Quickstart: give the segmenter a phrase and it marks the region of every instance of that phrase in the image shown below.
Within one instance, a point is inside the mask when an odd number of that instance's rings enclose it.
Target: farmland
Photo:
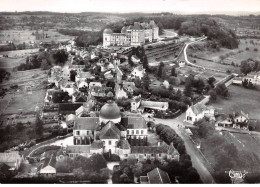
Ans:
[[[196,60],[199,65],[204,65],[218,68],[217,64],[213,64],[215,65],[209,64],[215,62],[220,63],[225,63],[230,64],[232,63],[240,65],[240,62],[249,58],[260,60],[259,52],[260,48],[260,43],[259,39],[240,39],[240,42],[238,48],[234,49],[232,49],[220,48],[219,51],[205,47],[207,43],[206,41],[196,43],[196,44],[188,48],[187,51],[188,54],[194,57],[197,57],[209,60],[207,61],[196,58],[192,58],[192,60]],[[222,55],[224,58],[222,61],[220,58]],[[225,68],[228,69],[232,70],[232,67]],[[253,50],[256,49],[258,50],[258,52]],[[246,50],[247,47],[250,50]]]
[[[247,89],[242,87],[232,85],[228,87],[230,95],[230,98],[226,99],[220,98],[218,98],[216,102],[211,104],[213,107],[223,109],[221,110],[225,113],[231,113],[234,111],[243,111],[246,113],[248,113],[250,118],[260,120],[260,115],[259,117],[260,109],[260,96],[259,92],[260,91]]]

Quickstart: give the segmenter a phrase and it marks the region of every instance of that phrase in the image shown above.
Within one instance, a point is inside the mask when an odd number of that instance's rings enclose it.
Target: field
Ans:
[[[240,41],[239,45],[237,49],[232,49],[220,48],[220,50],[219,51],[215,51],[201,48],[202,45],[203,47],[206,43],[206,41],[202,41],[195,44],[194,45],[195,49],[191,46],[187,49],[187,53],[192,55],[196,55],[198,57],[210,60],[214,60],[212,61],[217,62],[220,60],[219,56],[224,56],[230,53],[234,53],[227,58],[222,61],[225,63],[232,63],[240,65],[240,62],[249,58],[260,60],[260,54],[259,56],[260,46],[260,40],[258,39],[240,39]],[[201,65],[205,64],[203,65],[209,66],[211,62],[205,61],[208,63],[207,64],[200,59],[196,58],[194,58],[197,62],[197,64],[202,63]],[[196,49],[196,46],[200,46],[200,50]],[[258,49],[258,52],[254,51],[255,48]],[[249,50],[245,50],[248,46]],[[231,68],[227,68],[225,69],[229,69]],[[241,51],[240,53],[238,52]]]
[[[223,136],[229,143],[232,143],[238,148],[236,149],[241,150],[250,154],[252,158],[247,158],[250,159],[254,159],[255,155],[256,157],[257,155],[260,160],[260,136],[258,135],[251,135],[247,134],[233,133],[225,132],[224,131]],[[258,168],[260,167],[259,163],[254,163],[257,165],[254,167]],[[254,169],[252,168],[245,168],[248,169]]]
[[[26,29],[23,30],[2,30],[0,36],[0,43],[6,43],[6,41],[13,41],[14,44],[20,44],[24,42],[27,43],[33,44],[34,42],[38,43],[41,41],[60,41],[65,40],[72,39],[75,37],[63,35],[57,32],[56,29],[50,29],[46,31],[44,31],[44,34],[47,34],[48,37],[37,41],[35,35],[31,34],[36,32],[36,30],[32,30]],[[39,32],[41,32],[40,30]]]
[[[228,87],[230,95],[230,98],[226,99],[220,98],[214,103],[211,104],[213,107],[221,109],[225,113],[231,113],[237,111],[241,111],[241,110],[248,114],[250,118],[260,120],[260,114],[259,116],[260,110],[260,92],[256,90],[252,90],[237,86],[231,85]]]

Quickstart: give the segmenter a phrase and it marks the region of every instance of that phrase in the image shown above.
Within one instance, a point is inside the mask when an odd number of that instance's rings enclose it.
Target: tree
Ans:
[[[149,89],[149,85],[151,81],[150,82],[150,78],[148,74],[149,73],[145,73],[143,78],[142,79],[144,88],[147,90]]]
[[[171,76],[177,77],[176,70],[174,66],[173,66],[171,70]]]
[[[68,54],[63,50],[60,50],[56,51],[53,55],[54,61],[55,59],[55,64],[62,66],[64,65],[68,58]]]
[[[38,114],[36,117],[35,128],[35,132],[37,136],[42,136],[43,132],[43,127],[44,123],[43,122],[40,118]]]
[[[222,96],[227,97],[229,96],[229,93],[227,88],[224,83],[220,83],[222,84],[218,84],[216,87],[216,92],[217,94]]]
[[[147,57],[148,56],[144,55],[143,60],[143,68],[146,69],[147,72],[149,70],[149,66]]]
[[[75,78],[77,74],[77,72],[75,70],[71,70],[70,73],[70,80],[74,82],[75,82]]]
[[[164,65],[163,61],[162,63],[161,61],[160,63],[157,74],[159,78],[160,77],[161,79],[162,76]]]
[[[130,53],[128,57],[128,62],[131,67],[135,65],[134,64],[131,58],[132,55]]]
[[[213,77],[209,77],[208,80],[208,82],[212,88],[214,88],[214,84],[213,83],[217,80]]]
[[[217,97],[216,91],[214,90],[210,90],[209,93],[210,97],[210,101],[213,101],[211,102],[216,101]]]

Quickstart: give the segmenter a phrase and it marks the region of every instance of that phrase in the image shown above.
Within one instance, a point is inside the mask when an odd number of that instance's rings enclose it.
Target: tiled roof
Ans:
[[[147,128],[146,125],[144,118],[142,116],[138,116],[136,117],[126,117],[122,118],[121,123],[122,121],[122,125],[126,127],[128,129],[145,129]]]
[[[80,118],[76,118],[75,124],[74,126],[74,130],[95,130],[99,123],[99,118],[97,117],[78,117]]]
[[[127,140],[123,139],[122,139],[118,142],[117,146],[118,148],[123,149],[130,149],[130,145]]]
[[[207,109],[205,105],[198,103],[196,104],[191,106],[191,108],[194,114],[196,114],[196,115],[201,113],[205,110]]]
[[[103,148],[103,142],[99,140],[95,140],[97,141],[92,142],[91,147],[91,149],[99,149]]]
[[[82,103],[60,103],[59,106],[59,111],[70,111],[75,112],[79,107],[83,105]]]
[[[147,173],[147,174],[149,181],[150,184],[167,184],[171,183],[170,179],[168,175],[169,174],[164,171],[158,168],[156,168],[151,171]]]
[[[113,122],[110,121],[101,129],[99,137],[101,139],[120,139],[120,135],[121,133],[119,129],[117,128]]]
[[[168,102],[164,102],[150,101],[141,101],[141,105],[144,107],[154,107],[165,108],[165,106],[168,106]]]
[[[168,148],[161,146],[131,146],[131,153],[136,154],[153,154],[166,153],[168,152]]]
[[[91,146],[89,145],[74,145],[70,146],[67,146],[66,151],[68,153],[89,153],[91,148]]]

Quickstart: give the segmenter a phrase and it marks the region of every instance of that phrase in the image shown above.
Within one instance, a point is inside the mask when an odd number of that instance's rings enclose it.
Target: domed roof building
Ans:
[[[104,28],[103,34],[112,34],[113,32],[110,28],[106,28],[105,30]]]
[[[106,122],[111,121],[115,123],[119,123],[121,120],[121,114],[120,110],[118,106],[115,102],[111,101],[108,101],[101,109],[99,115],[100,122],[108,123]]]

